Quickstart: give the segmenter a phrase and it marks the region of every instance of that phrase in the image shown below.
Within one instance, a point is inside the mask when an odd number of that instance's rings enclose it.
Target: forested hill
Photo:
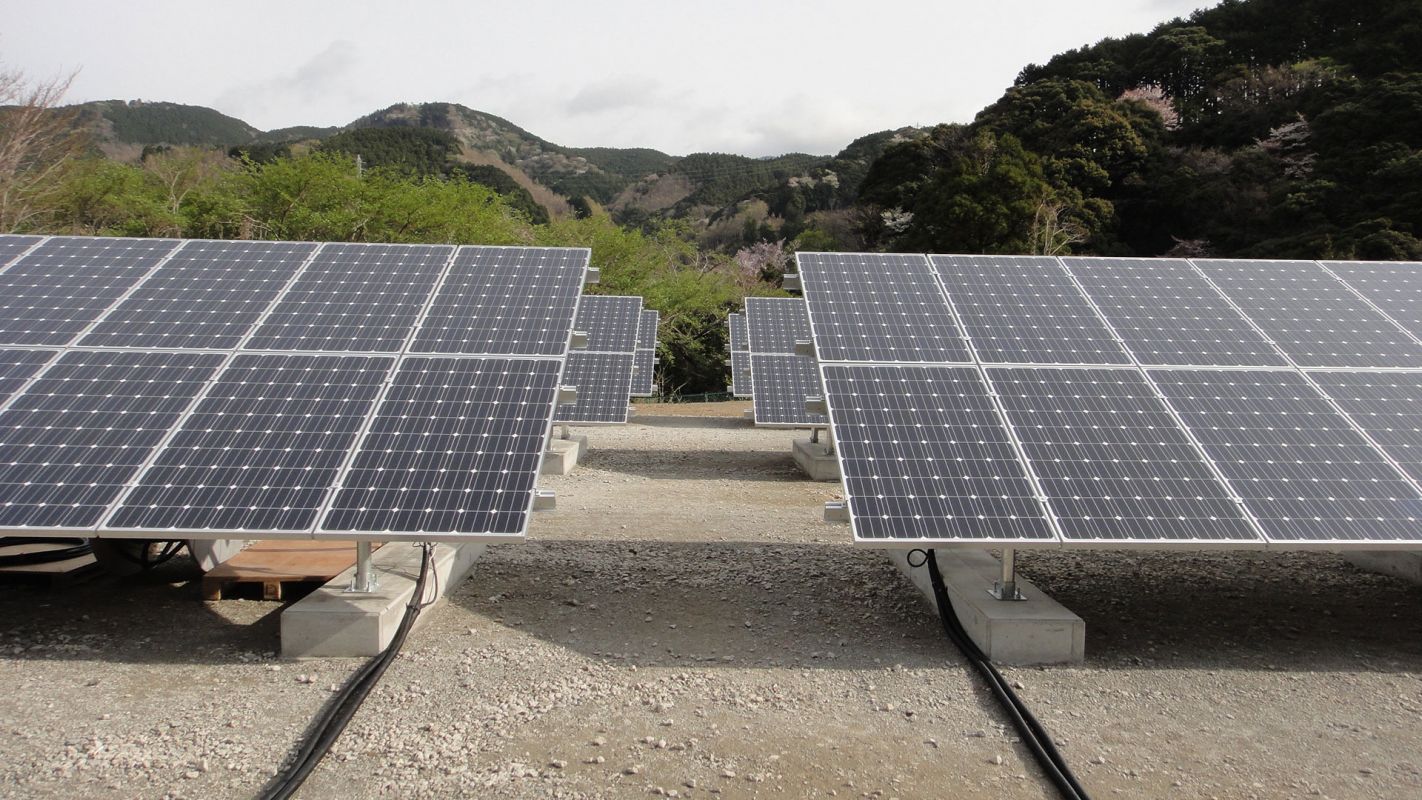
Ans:
[[[894,147],[874,165],[861,191],[872,223],[869,244],[892,249],[980,252],[1083,252],[1154,255],[1170,252],[1250,256],[1325,256],[1390,259],[1422,257],[1422,18],[1415,0],[1232,0],[1143,34],[1103,41],[1025,68],[1008,92],[968,125],[946,125]]]

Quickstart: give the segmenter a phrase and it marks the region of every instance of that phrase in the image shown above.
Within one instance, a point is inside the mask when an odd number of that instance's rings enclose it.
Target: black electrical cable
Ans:
[[[0,567],[28,566],[67,560],[89,554],[93,551],[87,539],[60,537],[0,537],[0,548],[40,544],[49,545],[67,545],[67,546],[35,552],[6,555],[0,555]]]
[[[314,721],[300,750],[284,771],[278,774],[260,796],[260,800],[286,800],[300,787],[330,749],[398,654],[420,612],[438,599],[438,591],[430,601],[424,601],[427,576],[433,571],[433,543],[422,543],[421,567],[414,590],[403,617],[387,648],[360,668]]]
[[[915,550],[910,555],[911,566],[928,566],[933,593],[939,616],[946,634],[984,679],[989,689],[1001,705],[1026,746],[1062,796],[1068,800],[1089,800],[1089,795],[1077,780],[1052,740],[1051,736],[961,625],[948,594],[933,550]],[[913,564],[914,554],[922,554],[923,564]]]

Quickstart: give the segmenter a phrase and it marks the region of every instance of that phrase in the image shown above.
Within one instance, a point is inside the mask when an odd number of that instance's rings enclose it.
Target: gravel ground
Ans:
[[[576,473],[543,482],[559,494],[559,511],[537,516],[528,543],[493,547],[447,603],[435,609],[300,796],[562,798],[643,797],[1048,798],[1048,786],[909,584],[876,552],[851,548],[847,529],[820,523],[820,507],[839,487],[802,480],[790,457],[791,432],[755,430],[739,419],[744,402],[694,407],[647,406],[627,428],[587,429],[593,447]],[[1005,669],[1059,742],[1093,796],[1192,798],[1420,798],[1422,785],[1422,589],[1358,571],[1331,554],[1043,552],[1020,555],[1021,572],[1086,619],[1088,664],[1080,668]],[[278,661],[278,603],[200,600],[190,564],[176,563],[136,580],[99,579],[64,592],[0,583],[0,797],[251,797],[262,787],[336,686],[358,665],[350,660]]]

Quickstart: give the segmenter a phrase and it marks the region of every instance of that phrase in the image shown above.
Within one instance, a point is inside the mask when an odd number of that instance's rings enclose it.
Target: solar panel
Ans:
[[[26,382],[54,357],[56,351],[42,350],[18,350],[0,349],[0,405],[7,401],[10,396],[24,386]]]
[[[112,528],[249,531],[309,531],[394,362],[394,358],[326,355],[239,355],[223,372],[117,507],[105,524]]]
[[[1422,337],[1422,262],[1348,262],[1326,261],[1321,263],[1369,301],[1416,337]]]
[[[13,260],[27,251],[40,241],[44,237],[23,235],[6,234],[0,236],[0,269]]]
[[[0,344],[65,345],[81,333],[174,250],[180,243],[174,240],[109,238],[57,237],[46,241],[0,273]]]
[[[972,367],[822,364],[824,384],[834,424],[836,447],[856,540],[873,542],[904,541],[917,545],[934,542],[992,544],[1049,543],[1057,540],[979,371]]]
[[[561,356],[567,349],[571,326],[585,277],[589,252],[575,249],[485,247],[460,247],[415,337],[411,351],[417,353],[446,353]]]
[[[988,374],[1066,542],[1153,540],[1262,543],[1246,516],[1145,378],[1137,370],[992,368]]]
[[[819,360],[828,361],[968,363],[972,358],[941,288],[924,255],[826,253],[798,253],[797,260]]]
[[[84,346],[216,349],[235,348],[318,245],[308,243],[188,241],[78,342]]]
[[[1317,372],[1310,376],[1398,466],[1416,481],[1422,482],[1422,372]]]
[[[397,371],[321,525],[321,531],[376,538],[393,533],[425,539],[518,538],[526,528],[544,448],[551,431],[550,421],[559,386],[560,361],[553,359],[533,359],[406,357]]]
[[[729,331],[729,346],[732,351],[747,351],[749,347],[749,337],[748,326],[743,314],[731,313],[727,316]]]
[[[1124,259],[1074,257],[1061,259],[1140,365],[1211,366],[1286,366],[1286,360],[1189,262],[1179,259]]]
[[[1261,526],[1270,542],[1323,545],[1369,541],[1422,541],[1422,495],[1299,373],[1284,371],[1151,370],[1150,375]]]
[[[751,367],[748,349],[749,332],[743,314],[731,313],[728,317],[731,376],[730,392],[732,396],[740,398],[753,396],[751,377]]]
[[[824,415],[806,411],[806,397],[821,397],[823,393],[815,359],[807,356],[756,352],[750,354],[752,380],[755,387],[753,406],[755,424],[761,426],[796,427],[813,427],[826,425],[828,421]]]
[[[580,298],[574,329],[588,334],[587,351],[632,353],[636,348],[641,315],[642,298],[638,296],[604,296],[591,295]]]
[[[64,354],[28,390],[14,397],[0,419],[0,527],[86,528],[95,525],[128,481],[145,462],[223,361],[223,355],[215,354],[74,351]]]
[[[747,297],[744,316],[748,333],[748,349],[754,353],[794,353],[796,341],[811,341],[809,321],[804,300],[797,298],[777,298]]]
[[[319,251],[245,344],[247,349],[355,352],[396,352],[402,349],[429,295],[455,250],[448,245],[327,244]]]
[[[577,387],[577,403],[559,405],[555,415],[555,422],[584,425],[595,424],[626,424],[629,414],[628,401],[631,394],[631,376],[634,354],[581,351],[571,351],[568,356],[562,384]]]
[[[929,260],[936,270],[979,359],[983,362],[1037,364],[1130,364],[1129,357],[1056,258],[1039,256],[933,256]]]
[[[1206,259],[1193,262],[1300,367],[1422,367],[1422,346],[1314,262],[1288,261],[1239,261]]]
[[[652,310],[645,310],[641,312],[638,330],[638,338],[632,374],[631,397],[649,397],[655,394],[655,374],[657,331],[659,324],[659,312]]]

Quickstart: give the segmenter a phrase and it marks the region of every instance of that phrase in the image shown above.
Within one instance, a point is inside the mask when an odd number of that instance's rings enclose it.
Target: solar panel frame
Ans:
[[[1191,264],[1297,366],[1303,368],[1422,368],[1422,342],[1386,316],[1322,266],[1312,261],[1192,259]]]
[[[812,357],[781,353],[767,353],[753,352],[748,354],[753,385],[759,388],[753,394],[753,416],[756,427],[798,429],[826,427],[830,422],[825,415],[809,412],[806,408],[805,397],[822,397],[823,391],[816,360]]]
[[[588,339],[585,351],[628,353],[634,352],[638,345],[638,333],[641,323],[642,300],[641,296],[595,295],[585,295],[579,301],[574,329],[586,333]]]
[[[635,357],[633,352],[569,351],[563,375],[563,384],[577,387],[577,399],[576,403],[559,405],[554,418],[556,424],[591,426],[625,425],[630,416],[629,399],[631,395],[632,367]]]
[[[743,315],[735,312],[727,315],[729,335],[727,340],[730,353],[730,383],[729,390],[733,397],[738,398],[753,397],[753,386],[751,382],[751,368],[748,347],[749,334]]]
[[[631,392],[631,397],[652,397],[656,394],[655,377],[656,351],[659,323],[659,312],[644,308],[639,318],[638,335],[633,368]]]
[[[975,365],[931,364],[818,363],[835,441],[834,453],[840,473],[854,544],[874,548],[965,547],[1060,547],[1063,541],[1025,459],[981,369]],[[921,535],[914,536],[874,535],[863,530],[873,515],[864,513],[869,493],[857,491],[855,483],[865,479],[872,483],[880,479],[860,476],[856,461],[871,460],[875,439],[856,435],[860,427],[886,428],[897,427],[886,423],[871,424],[876,412],[888,416],[895,409],[883,408],[869,412],[845,402],[846,388],[861,380],[881,381],[916,382],[926,386],[957,385],[969,391],[957,393],[960,399],[966,398],[962,416],[943,416],[951,425],[967,419],[975,421],[955,426],[970,435],[962,438],[950,430],[951,438],[941,442],[888,440],[888,444],[907,446],[907,455],[895,459],[911,464],[999,462],[1018,466],[1018,474],[1006,476],[1019,490],[998,500],[1019,505],[1023,525],[1032,529],[1020,535],[987,536]],[[929,490],[921,499],[915,494],[896,494],[888,496],[931,504],[935,502],[978,501],[977,494],[956,492],[952,487],[977,480],[1002,481],[1003,475],[996,473],[953,478],[929,475],[890,477],[903,483],[915,480]],[[923,451],[931,446],[949,445],[968,455],[951,459],[937,459]],[[901,402],[915,396],[903,391],[873,394],[888,403]],[[931,415],[910,423],[912,427],[937,433],[939,426]],[[946,481],[952,495],[939,490],[937,498],[931,496],[935,481]],[[981,431],[996,429],[998,436],[984,441]],[[917,514],[915,525],[925,531],[928,527]],[[868,420],[858,427],[849,419],[862,417]],[[1010,512],[994,519],[1017,520]],[[948,517],[951,528],[962,524],[953,517]],[[983,503],[992,504],[994,500],[983,497]],[[874,497],[883,500],[882,491]]]
[[[856,254],[800,252],[796,256],[817,357],[821,362],[973,364],[966,335],[953,315],[942,286],[926,256],[917,254]],[[884,274],[894,274],[895,281],[884,281]]]
[[[1144,366],[1283,367],[1289,364],[1279,350],[1250,320],[1186,259],[1151,259],[1084,257],[1062,257],[1061,262],[1137,364]],[[1206,316],[1183,314],[1183,309],[1205,309]]]
[[[747,349],[753,353],[765,353],[794,354],[797,341],[811,341],[809,322],[804,299],[794,298],[746,297],[744,303],[744,319],[747,329]]]
[[[986,256],[928,255],[929,260],[961,328],[965,331],[975,358],[980,363],[1070,365],[1090,364],[1121,365],[1132,363],[1130,357],[1060,261],[1052,256]]]

